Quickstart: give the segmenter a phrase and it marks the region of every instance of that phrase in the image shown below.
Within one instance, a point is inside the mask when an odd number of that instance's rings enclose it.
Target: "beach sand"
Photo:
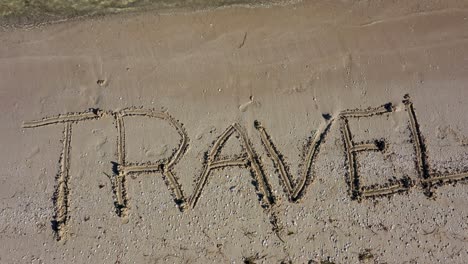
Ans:
[[[306,1],[294,4],[258,7],[238,6],[195,11],[151,11],[82,19],[25,28],[4,28],[0,33],[0,134],[2,150],[0,184],[0,263],[466,263],[468,256],[468,187],[466,183],[468,176],[468,1],[399,1]]]

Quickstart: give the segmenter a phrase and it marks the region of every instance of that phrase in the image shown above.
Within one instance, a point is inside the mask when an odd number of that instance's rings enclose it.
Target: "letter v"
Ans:
[[[279,171],[281,181],[284,185],[285,192],[286,192],[290,201],[296,202],[304,196],[307,187],[313,180],[313,169],[312,167],[319,152],[320,145],[324,140],[333,122],[333,118],[326,122],[321,130],[315,131],[310,139],[308,140],[306,156],[304,157],[305,167],[302,172],[295,182],[294,181],[283,159],[283,155],[278,151],[269,135],[259,121],[255,121],[255,128],[259,131],[262,143],[267,151],[269,156],[272,160],[276,169]]]

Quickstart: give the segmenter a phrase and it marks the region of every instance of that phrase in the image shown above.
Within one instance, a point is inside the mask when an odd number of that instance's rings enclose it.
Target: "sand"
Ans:
[[[50,24],[32,28],[4,29],[0,34],[1,163],[0,186],[0,263],[466,263],[468,256],[468,186],[468,104],[468,2],[464,1],[305,1],[297,4],[253,8],[242,6],[196,11],[146,12],[115,15]]]

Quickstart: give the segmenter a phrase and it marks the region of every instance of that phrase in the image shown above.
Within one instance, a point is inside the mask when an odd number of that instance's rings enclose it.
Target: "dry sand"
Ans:
[[[10,29],[0,32],[1,159],[0,212],[0,263],[392,263],[466,263],[468,259],[468,187],[466,183],[468,167],[468,1],[306,1],[298,4],[265,8],[234,7],[197,12],[141,13],[67,22],[26,29]]]

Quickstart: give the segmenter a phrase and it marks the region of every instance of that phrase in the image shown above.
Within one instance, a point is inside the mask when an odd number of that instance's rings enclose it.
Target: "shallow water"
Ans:
[[[23,25],[55,21],[81,16],[88,16],[141,10],[148,9],[159,9],[182,8],[195,9],[209,7],[213,7],[236,4],[262,4],[270,2],[278,2],[274,0],[2,0],[0,3],[0,24],[7,25]]]

